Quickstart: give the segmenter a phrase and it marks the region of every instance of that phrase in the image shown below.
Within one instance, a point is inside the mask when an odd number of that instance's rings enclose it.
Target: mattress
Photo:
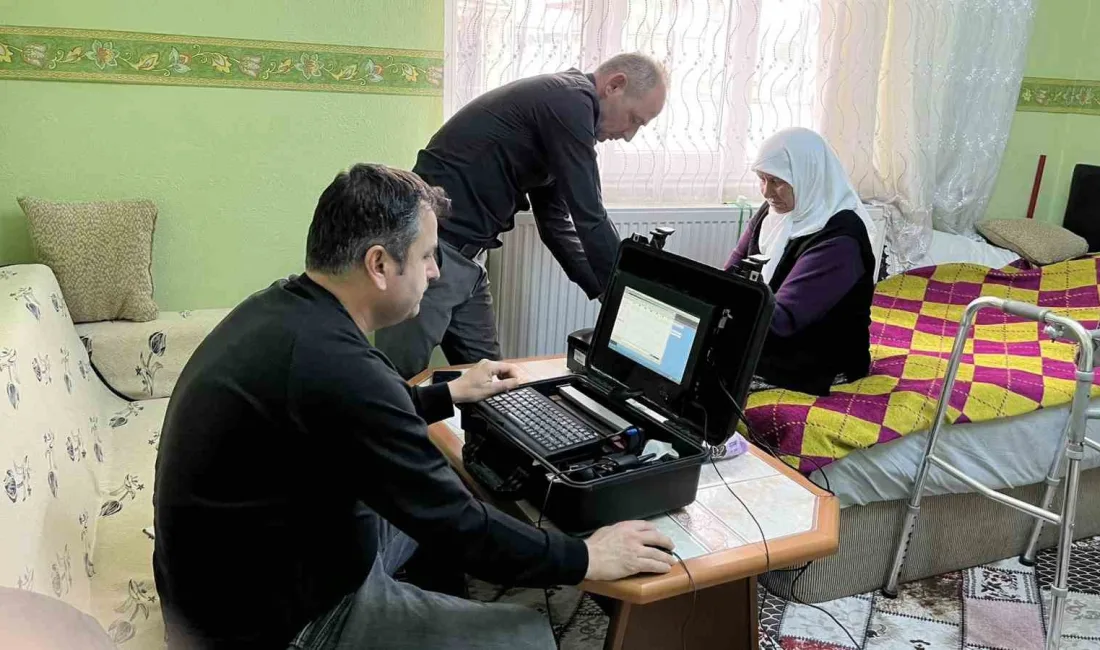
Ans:
[[[994,489],[1021,487],[1041,482],[1045,478],[1069,413],[1069,405],[1065,404],[1003,419],[943,426],[937,445],[937,455],[975,479]],[[810,474],[810,479],[820,485],[826,484],[824,474],[843,507],[903,499],[908,497],[928,440],[928,430],[857,451]],[[934,466],[930,471],[925,491],[926,495],[971,493],[971,488]],[[1087,447],[1082,470],[1100,467],[1100,453]],[[1100,421],[1088,421],[1087,436],[1100,442]],[[1100,406],[1100,399],[1093,399],[1092,406]]]
[[[1005,419],[943,426],[937,448],[940,456],[974,478],[994,489],[1005,489],[1035,484],[1044,479],[1069,410],[1068,403]],[[827,476],[843,507],[908,498],[927,440],[927,430],[883,444],[854,452],[823,469],[810,474],[811,480],[823,485]],[[937,231],[933,233],[930,249],[915,267],[952,263],[970,263],[995,268],[1004,267],[1019,258],[1015,253],[975,239]],[[934,467],[930,472],[925,493],[935,495],[971,493],[971,488]],[[1100,453],[1087,449],[1082,469],[1100,467]],[[1094,440],[1100,440],[1100,422],[1088,422],[1088,435]]]
[[[750,394],[745,410],[746,422],[757,437],[777,449],[782,458],[807,474],[856,453],[928,430],[936,410],[961,318],[968,304],[982,295],[1042,305],[1091,329],[1100,324],[1100,255],[1037,268],[1014,266],[998,269],[968,264],[949,264],[912,270],[877,284],[871,310],[871,366],[867,377],[834,387],[828,396],[813,396],[782,389],[764,390]],[[1050,341],[1040,323],[995,310],[979,311],[960,356],[957,375],[950,394],[946,418],[952,424],[1002,421],[1044,409],[1068,406],[1075,391],[1075,345],[1064,341]],[[1100,383],[1090,390],[1093,398],[1100,398]]]

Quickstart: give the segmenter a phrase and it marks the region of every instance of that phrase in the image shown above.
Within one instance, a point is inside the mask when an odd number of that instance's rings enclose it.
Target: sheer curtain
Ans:
[[[888,243],[893,270],[905,268],[927,250],[933,224],[944,230],[969,234],[988,202],[1006,142],[1020,83],[1036,0],[446,0],[445,109],[447,116],[481,93],[521,77],[575,67],[591,72],[601,60],[621,51],[642,50],[666,62],[673,84],[665,111],[632,141],[600,144],[600,164],[606,202],[619,205],[707,205],[760,199],[758,185],[749,167],[761,142],[779,128],[798,125],[814,128],[830,139],[865,200],[885,205],[888,215]]]

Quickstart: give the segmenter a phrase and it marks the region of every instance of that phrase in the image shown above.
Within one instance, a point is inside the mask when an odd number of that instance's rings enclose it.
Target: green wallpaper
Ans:
[[[0,79],[26,79],[251,88],[340,92],[441,95],[442,52],[219,38],[128,32],[0,25]]]
[[[1047,154],[1047,161],[1035,217],[1051,223],[1062,223],[1074,166],[1079,163],[1100,164],[1100,57],[1096,57],[1095,35],[1100,33],[1100,0],[1039,0],[1020,99],[994,192],[986,215],[991,218],[1025,217],[1039,154]]]
[[[1017,107],[1017,111],[1033,112],[1068,113],[1100,116],[1100,81],[1037,78],[1025,77],[1022,83]]]
[[[148,197],[159,205],[154,248],[154,276],[157,302],[166,310],[228,306],[279,277],[302,269],[304,240],[316,198],[337,172],[357,161],[374,161],[408,168],[442,119],[442,101],[436,96],[368,94],[13,80],[0,81],[0,263],[32,261],[33,254],[16,197],[27,195],[59,200],[80,200]],[[0,19],[6,24],[166,34],[201,34],[207,37],[437,51],[442,49],[443,0],[335,0],[295,3],[194,1],[186,3],[152,3],[129,0],[26,2],[22,0],[0,0]]]

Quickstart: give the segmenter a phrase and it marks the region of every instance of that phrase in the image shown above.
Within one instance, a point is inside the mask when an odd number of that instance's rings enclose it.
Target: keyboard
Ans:
[[[536,451],[542,451],[544,457],[556,456],[601,440],[602,434],[565,411],[549,398],[531,388],[521,388],[486,399],[485,403],[496,410],[518,428],[534,445]]]

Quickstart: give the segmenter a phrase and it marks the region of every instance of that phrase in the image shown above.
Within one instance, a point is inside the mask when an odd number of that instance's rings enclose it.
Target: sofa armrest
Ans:
[[[75,327],[88,352],[92,365],[111,388],[123,396],[136,400],[169,397],[181,371],[201,341],[229,313],[227,308],[178,312],[161,312],[156,320],[145,322],[111,321],[81,324]]]

